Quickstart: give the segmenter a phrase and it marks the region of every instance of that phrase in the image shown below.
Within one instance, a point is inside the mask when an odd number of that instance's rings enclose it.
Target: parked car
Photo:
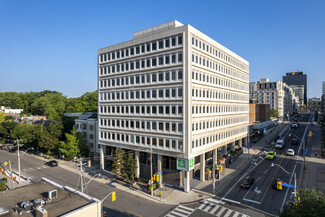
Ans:
[[[284,144],[284,140],[282,139],[280,139],[276,141],[276,143],[275,148],[280,149],[282,149]]]
[[[269,151],[267,155],[266,154],[266,159],[271,160],[276,156],[276,152],[274,151]]]
[[[51,167],[54,167],[58,166],[58,162],[54,160],[50,160],[52,161],[47,162],[47,165]]]
[[[252,177],[246,176],[248,177],[245,177],[242,181],[241,186],[243,189],[250,188],[254,183],[255,179]]]
[[[297,139],[293,139],[291,142],[292,145],[298,145],[298,140]]]
[[[296,155],[295,154],[294,150],[292,149],[288,149],[286,154],[292,156]]]

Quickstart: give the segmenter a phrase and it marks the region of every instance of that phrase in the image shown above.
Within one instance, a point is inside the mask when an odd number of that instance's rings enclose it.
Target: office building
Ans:
[[[297,112],[297,107],[298,97],[296,97],[294,92],[291,87],[281,81],[271,82],[267,78],[263,78],[257,82],[250,82],[249,84],[250,96],[250,100],[259,104],[270,104],[270,108],[277,110],[280,118],[287,120],[291,114]]]
[[[295,94],[299,99],[300,104],[302,105],[302,104],[306,105],[307,103],[307,75],[302,72],[291,72],[285,74],[287,75],[283,76],[283,82],[285,83],[291,87],[295,93]]]
[[[322,84],[322,95],[324,95],[325,93],[325,81],[323,81]]]
[[[113,154],[116,148],[123,148],[129,152],[134,151],[138,163],[137,176],[150,177],[150,153],[154,154],[152,159],[155,172],[164,170],[164,182],[181,186],[185,177],[185,191],[189,192],[189,180],[197,175],[196,171],[200,170],[199,178],[204,181],[205,160],[213,155],[221,155],[234,148],[242,146],[247,136],[247,129],[249,118],[249,62],[191,26],[182,24],[177,21],[173,21],[133,33],[133,39],[129,41],[103,48],[98,51],[99,141],[101,149],[101,167],[105,167],[104,156]]]

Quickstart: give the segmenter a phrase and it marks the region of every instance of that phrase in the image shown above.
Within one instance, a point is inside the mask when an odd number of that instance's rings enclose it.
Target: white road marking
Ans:
[[[244,198],[243,200],[246,201],[258,204],[262,204],[258,201],[256,201]]]
[[[205,201],[206,202],[202,203],[198,209],[201,209],[209,202]]]
[[[210,198],[209,197],[208,201],[218,204],[220,203],[221,204],[225,204],[225,203],[219,200],[214,199]]]
[[[228,211],[224,216],[224,217],[228,217],[233,211],[234,210],[228,210]]]
[[[280,211],[282,212],[283,207],[285,203],[288,192],[289,191],[289,187],[287,187],[287,189],[282,205]],[[294,168],[291,174],[291,177],[289,183],[290,185],[296,168],[296,164],[295,164]]]
[[[221,216],[221,215],[224,211],[226,208],[222,207],[220,211],[218,212],[216,216]]]
[[[209,213],[213,214],[220,206],[218,205],[216,205]]]

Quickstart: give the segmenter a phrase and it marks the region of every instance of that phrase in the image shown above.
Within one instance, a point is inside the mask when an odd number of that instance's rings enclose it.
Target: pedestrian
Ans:
[[[315,158],[317,158],[317,150],[315,153]]]

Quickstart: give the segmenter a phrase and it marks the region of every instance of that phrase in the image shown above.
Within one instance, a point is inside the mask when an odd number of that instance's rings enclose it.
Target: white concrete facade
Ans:
[[[297,108],[297,104],[299,100],[295,95],[293,89],[286,84],[279,80],[275,82],[270,82],[268,78],[264,78],[257,82],[250,82],[250,100],[254,101],[259,104],[270,104],[270,107],[278,111],[279,117],[283,118],[284,116],[293,112]]]
[[[190,159],[221,147],[240,139],[246,138],[249,121],[249,63],[242,58],[191,26],[174,21],[134,33],[133,40],[100,49],[98,53],[98,86],[99,144],[145,152],[152,146],[153,153],[178,158]]]

